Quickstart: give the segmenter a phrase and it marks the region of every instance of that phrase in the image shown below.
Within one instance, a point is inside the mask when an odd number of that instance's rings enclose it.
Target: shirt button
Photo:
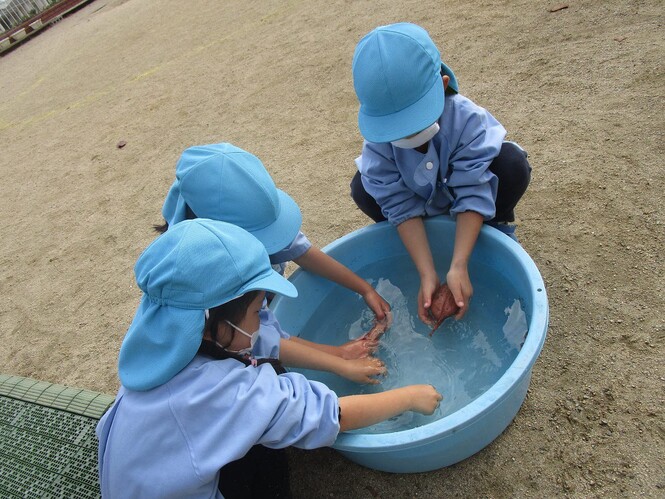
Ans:
[[[433,163],[431,162],[427,162],[426,164],[426,168],[427,170],[431,170],[433,167]]]

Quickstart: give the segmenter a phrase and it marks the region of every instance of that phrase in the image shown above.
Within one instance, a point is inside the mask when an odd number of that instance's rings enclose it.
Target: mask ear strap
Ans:
[[[225,322],[242,334],[249,338],[252,338],[252,335],[246,332],[234,324],[229,321],[230,320],[225,320]]]

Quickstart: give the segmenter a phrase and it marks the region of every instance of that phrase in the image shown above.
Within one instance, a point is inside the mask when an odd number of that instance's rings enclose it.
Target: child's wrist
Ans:
[[[375,291],[373,287],[370,284],[363,280],[364,285],[360,288],[359,293],[361,297],[365,298],[369,295],[373,293]]]
[[[468,258],[459,258],[451,260],[450,270],[461,271],[466,271],[468,264]]]

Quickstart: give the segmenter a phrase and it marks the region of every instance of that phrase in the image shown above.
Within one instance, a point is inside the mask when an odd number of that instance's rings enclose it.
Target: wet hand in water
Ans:
[[[412,405],[411,410],[427,415],[433,414],[436,409],[438,409],[440,402],[443,398],[441,394],[437,392],[435,388],[431,385],[411,385],[412,395]]]
[[[340,356],[345,359],[364,358],[374,353],[378,348],[380,338],[392,324],[392,311],[387,311],[383,320],[375,319],[373,327],[367,332],[360,337],[355,339],[340,346],[341,354]]]
[[[456,320],[461,319],[465,314],[467,312],[470,300],[473,294],[473,287],[470,280],[467,268],[464,266],[452,266],[447,274],[447,278],[446,281],[455,299],[456,305],[460,308],[455,317]]]
[[[346,370],[344,377],[352,381],[363,384],[376,384],[380,383],[380,379],[375,378],[378,376],[384,376],[387,372],[385,365],[381,360],[373,357],[368,357],[364,358],[346,360]]]
[[[380,296],[377,291],[373,288],[365,294],[363,298],[368,306],[373,312],[378,320],[380,321],[384,319],[387,313],[389,313],[391,309],[390,305]]]
[[[439,287],[439,281],[438,276],[435,274],[431,276],[426,276],[422,278],[418,296],[418,316],[422,322],[430,326],[431,326],[431,318],[429,314],[429,309],[431,306],[432,300],[432,296],[437,288]]]
[[[341,351],[341,358],[348,360],[364,358],[368,357],[374,353],[378,348],[379,343],[378,340],[372,340],[366,339],[364,336],[345,343],[339,347]]]

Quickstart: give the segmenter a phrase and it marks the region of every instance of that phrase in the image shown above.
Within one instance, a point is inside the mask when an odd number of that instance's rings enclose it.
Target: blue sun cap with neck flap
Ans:
[[[297,296],[296,287],[272,269],[268,255],[262,243],[245,230],[232,224],[205,219],[194,219],[178,223],[158,238],[143,251],[135,266],[136,282],[144,294],[121,347],[119,358],[119,376],[123,386],[131,390],[146,391],[165,383],[178,373],[194,358],[203,338],[205,311],[230,301],[254,290],[263,290],[291,297]]]

